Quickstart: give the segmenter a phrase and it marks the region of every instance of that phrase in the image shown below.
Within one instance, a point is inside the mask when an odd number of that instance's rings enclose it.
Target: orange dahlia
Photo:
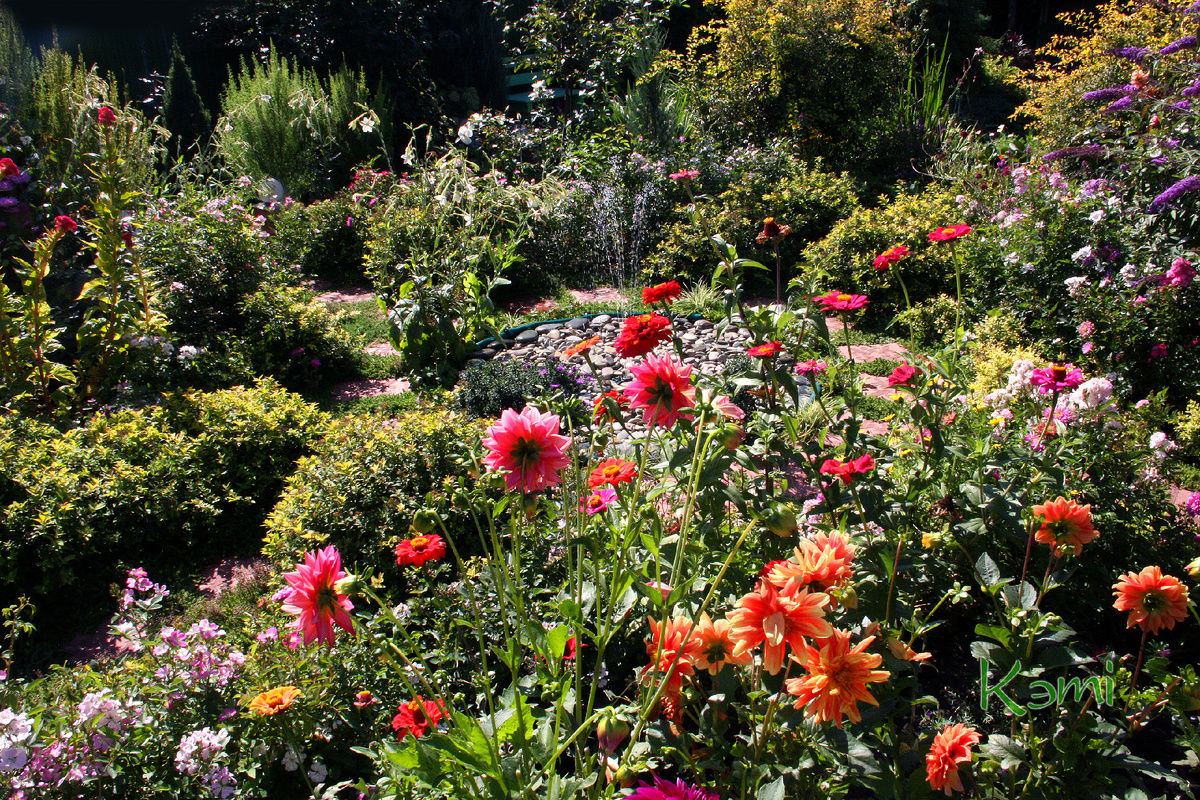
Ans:
[[[637,476],[637,468],[633,462],[613,457],[601,462],[591,473],[588,480],[589,488],[594,489],[600,486],[607,485],[615,486],[624,483],[632,483]]]
[[[804,652],[804,636],[822,637],[830,635],[833,629],[824,616],[824,608],[831,601],[827,594],[805,590],[785,595],[779,593],[770,582],[761,582],[756,592],[743,596],[728,615],[731,625],[730,636],[737,642],[732,655],[740,657],[760,643],[764,643],[764,666],[770,674],[777,674],[782,668],[786,648],[789,644],[794,652]]]
[[[1069,551],[1077,555],[1081,553],[1083,545],[1099,536],[1091,522],[1090,505],[1081,505],[1061,497],[1033,507],[1036,520],[1040,521],[1040,526],[1035,533],[1036,541],[1052,546],[1054,556],[1060,556]]]
[[[947,726],[935,736],[931,749],[927,756],[927,780],[933,790],[944,790],[945,795],[950,796],[952,790],[962,792],[964,788],[958,773],[958,764],[971,761],[972,756],[971,748],[980,742],[980,736],[974,728],[959,723]]]
[[[289,708],[295,700],[301,696],[301,692],[294,686],[287,685],[273,688],[254,697],[249,704],[249,711],[258,714],[272,716]]]
[[[753,656],[748,652],[738,655],[733,654],[736,644],[730,633],[730,619],[719,619],[714,622],[704,612],[693,631],[693,637],[700,643],[694,658],[697,667],[708,670],[711,675],[717,675],[726,664],[745,666],[753,663]]]
[[[1118,611],[1131,611],[1127,624],[1127,628],[1137,625],[1145,631],[1156,634],[1163,629],[1173,629],[1176,623],[1186,618],[1189,598],[1188,589],[1175,577],[1163,574],[1158,566],[1145,567],[1138,575],[1131,572],[1124,575],[1113,588],[1117,599],[1113,605]]]
[[[646,643],[647,653],[654,662],[643,667],[639,673],[639,682],[652,688],[658,675],[665,675],[666,687],[661,698],[667,716],[677,720],[682,710],[680,702],[684,678],[695,675],[695,661],[699,654],[701,643],[693,634],[695,623],[683,617],[675,617],[661,625],[653,618],[648,619],[652,636]]]
[[[810,584],[815,584],[825,591],[849,578],[853,571],[853,558],[857,550],[842,533],[835,531],[829,534],[820,532],[811,539],[801,539],[794,551],[794,558],[783,561],[773,562],[766,574],[767,579],[785,594],[790,594]]]
[[[867,689],[867,684],[888,680],[891,672],[874,669],[882,663],[882,656],[863,652],[875,640],[869,636],[853,648],[849,646],[850,632],[833,630],[831,635],[820,643],[820,650],[805,643],[802,658],[796,658],[808,672],[807,676],[785,680],[785,690],[798,698],[794,705],[796,709],[805,709],[806,715],[814,717],[818,723],[833,721],[840,729],[843,715],[848,716],[854,723],[862,720],[857,707],[857,701],[863,701],[877,707],[878,703]]]

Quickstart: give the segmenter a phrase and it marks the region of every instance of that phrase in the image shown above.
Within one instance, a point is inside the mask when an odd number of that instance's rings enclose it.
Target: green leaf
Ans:
[[[1025,763],[1026,757],[1025,749],[1018,743],[1006,736],[993,733],[981,747],[981,751],[985,753],[992,758],[1000,762],[1001,769],[1013,769]]]
[[[1000,570],[998,566],[988,554],[985,552],[978,558],[975,566],[979,577],[985,587],[991,587],[996,585],[1000,582],[1001,576]]]
[[[785,794],[784,780],[783,776],[779,776],[778,778],[770,783],[762,785],[758,790],[756,796],[757,800],[784,800]]]

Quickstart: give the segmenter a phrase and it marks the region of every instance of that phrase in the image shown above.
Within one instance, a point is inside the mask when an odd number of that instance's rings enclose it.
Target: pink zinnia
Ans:
[[[825,312],[834,311],[842,312],[860,310],[868,304],[868,297],[860,295],[844,294],[836,292],[832,292],[826,295],[813,298],[814,302],[818,303]]]
[[[887,379],[887,386],[907,386],[916,374],[915,368],[904,361],[901,365],[894,369]]]
[[[593,494],[580,500],[580,510],[586,511],[589,516],[604,512],[617,498],[617,494],[615,490],[612,486],[603,486],[595,491]]]
[[[698,170],[685,170],[668,175],[670,179],[678,181],[688,181],[693,180],[699,177],[700,173]]]
[[[797,374],[808,377],[813,377],[824,374],[828,370],[828,365],[824,362],[813,360],[808,360],[797,365],[795,369]]]
[[[909,249],[903,245],[896,245],[882,253],[874,259],[873,265],[875,269],[880,271],[888,269],[891,265],[910,255]]]
[[[1079,386],[1085,380],[1082,372],[1072,364],[1061,365],[1054,363],[1051,367],[1032,370],[1029,380],[1031,384],[1040,388],[1043,393],[1070,391]]]
[[[334,643],[333,623],[354,636],[353,622],[348,612],[353,609],[353,605],[347,596],[336,591],[335,584],[348,574],[341,569],[340,555],[334,546],[329,546],[315,553],[305,553],[305,564],[297,564],[296,571],[287,573],[283,576],[292,590],[282,606],[283,611],[300,616],[291,626],[302,632],[305,645],[319,640],[332,647]]]
[[[953,226],[941,227],[927,235],[931,242],[950,241],[968,235],[973,230],[970,226],[963,224]]]
[[[571,443],[570,437],[558,434],[560,421],[558,416],[548,413],[544,414],[531,407],[527,407],[519,414],[511,409],[505,409],[499,421],[487,430],[488,437],[482,441],[489,452],[483,461],[494,471],[505,470],[504,478],[508,489],[532,492],[560,483],[559,471],[570,463],[565,450]]]
[[[695,389],[690,383],[692,368],[674,360],[669,356],[657,356],[650,353],[642,363],[630,367],[635,379],[621,389],[629,398],[632,409],[644,409],[644,419],[647,427],[670,427],[695,404]]]

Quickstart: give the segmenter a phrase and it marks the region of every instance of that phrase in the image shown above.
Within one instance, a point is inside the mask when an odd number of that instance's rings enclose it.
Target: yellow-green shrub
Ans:
[[[392,550],[400,540],[409,536],[413,513],[424,506],[426,493],[439,491],[445,479],[463,472],[457,458],[478,441],[485,424],[442,409],[413,411],[386,425],[373,418],[346,418],[335,422],[323,440],[315,445],[313,454],[302,458],[266,523],[267,532],[264,555],[281,564],[291,564],[307,550],[328,544],[336,545],[350,563],[385,570],[396,568]],[[447,519],[451,532],[468,530],[466,518]]]
[[[293,465],[323,428],[325,415],[268,380],[254,387],[172,397],[161,406],[97,415],[81,427],[62,432],[35,422],[6,419],[0,425],[0,604],[22,593],[61,610],[103,601],[110,582],[119,579],[122,568],[141,565],[162,578],[177,576],[204,562],[257,551],[260,524]]]

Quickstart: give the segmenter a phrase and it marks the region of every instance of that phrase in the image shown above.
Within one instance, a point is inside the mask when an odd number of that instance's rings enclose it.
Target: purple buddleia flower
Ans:
[[[1151,210],[1170,204],[1184,194],[1200,189],[1200,177],[1196,176],[1190,176],[1177,182],[1169,187],[1151,202]]]
[[[1189,110],[1192,106],[1192,101],[1189,99],[1185,99],[1169,105],[1168,108],[1175,110]]]
[[[1083,95],[1084,101],[1106,102],[1131,95],[1137,91],[1137,87],[1132,85],[1127,85],[1116,87],[1110,87],[1089,92]]]
[[[1150,52],[1149,48],[1133,46],[1129,46],[1107,51],[1106,54],[1120,57],[1135,63],[1140,64],[1146,55]]]
[[[1111,113],[1129,108],[1132,104],[1132,98],[1129,96],[1125,96],[1118,99],[1102,110],[1101,112],[1106,114]]]
[[[1043,156],[1044,161],[1050,162],[1064,158],[1101,157],[1106,156],[1106,151],[1104,147],[1100,145],[1084,145],[1080,146],[1070,146],[1054,151]]]
[[[1200,2],[1195,2],[1183,11],[1183,13],[1188,14],[1196,14],[1200,13]]]
[[[1192,97],[1200,94],[1200,79],[1197,79],[1188,87],[1182,90],[1181,94],[1185,97]]]
[[[1178,52],[1185,49],[1194,49],[1197,45],[1197,35],[1189,35],[1176,40],[1172,42],[1160,49],[1159,54],[1165,56]]]

